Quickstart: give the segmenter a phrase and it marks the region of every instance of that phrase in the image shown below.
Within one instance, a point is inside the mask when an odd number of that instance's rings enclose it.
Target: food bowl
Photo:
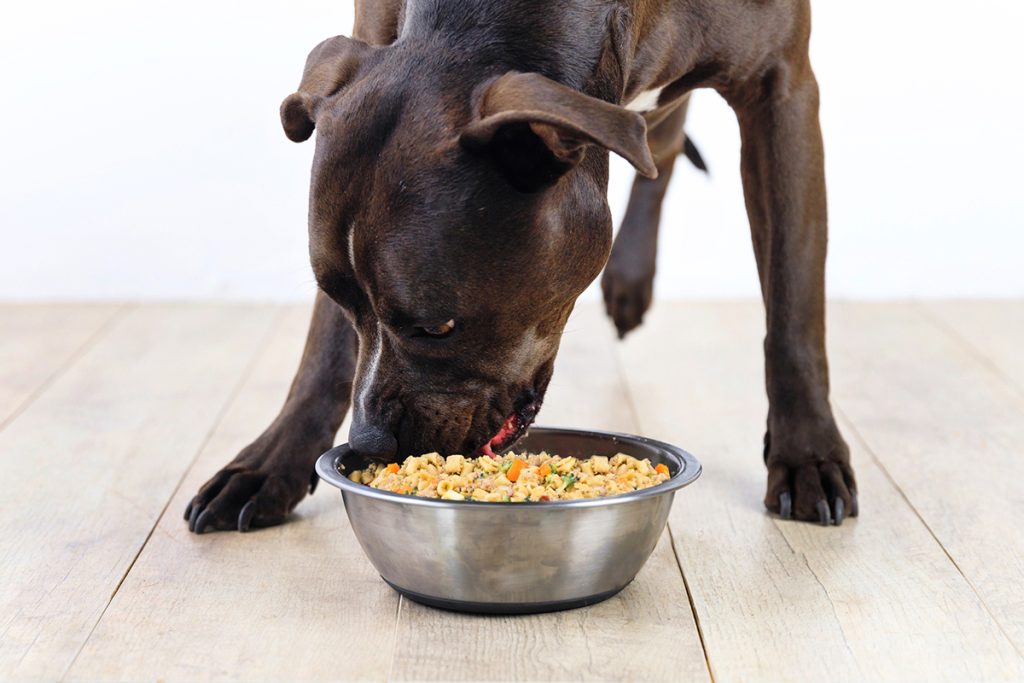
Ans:
[[[345,444],[320,455],[315,468],[322,480],[340,489],[351,525],[365,553],[385,581],[404,596],[429,606],[468,612],[505,614],[542,612],[580,607],[608,599],[629,584],[651,554],[666,524],[675,491],[696,480],[702,469],[696,458],[676,446],[643,437],[608,432],[534,427],[514,449],[582,458],[620,453],[668,466],[671,478],[657,486],[603,498],[519,503],[440,500],[396,494],[350,481],[345,474],[365,466]]]

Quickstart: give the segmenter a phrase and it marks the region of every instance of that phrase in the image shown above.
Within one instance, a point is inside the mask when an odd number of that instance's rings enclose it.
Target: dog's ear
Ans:
[[[468,149],[488,155],[515,188],[525,192],[535,191],[550,185],[581,161],[588,145],[599,145],[625,158],[644,176],[654,178],[657,172],[646,138],[646,122],[638,113],[587,95],[549,79],[540,74],[510,72],[492,82],[481,95],[476,119],[461,133],[460,142]]]
[[[311,136],[315,128],[318,111],[325,100],[340,91],[354,76],[363,58],[373,48],[364,42],[337,35],[320,43],[309,54],[298,91],[286,97],[280,108],[281,121],[287,137],[295,142],[303,142]]]

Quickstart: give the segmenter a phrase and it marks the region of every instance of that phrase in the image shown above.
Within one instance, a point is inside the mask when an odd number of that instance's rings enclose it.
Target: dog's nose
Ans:
[[[349,435],[349,446],[356,454],[368,459],[382,461],[393,461],[397,455],[398,447],[397,441],[394,435],[376,426],[368,424],[363,424],[353,421]]]

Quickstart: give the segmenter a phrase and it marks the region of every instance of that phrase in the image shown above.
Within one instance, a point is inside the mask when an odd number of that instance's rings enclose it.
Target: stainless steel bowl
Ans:
[[[350,481],[344,474],[364,466],[345,444],[320,456],[315,469],[322,479],[340,489],[351,525],[365,553],[386,582],[408,598],[434,607],[481,613],[529,613],[567,609],[596,603],[618,593],[633,579],[652,552],[665,525],[675,491],[697,479],[702,467],[692,455],[673,445],[641,437],[607,432],[535,427],[514,449],[581,457],[622,453],[668,465],[671,479],[654,487],[606,498],[530,503],[500,503],[427,499],[386,492]]]

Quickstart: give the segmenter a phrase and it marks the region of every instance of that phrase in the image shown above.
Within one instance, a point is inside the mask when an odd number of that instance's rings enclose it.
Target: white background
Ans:
[[[131,298],[310,299],[314,287],[306,256],[305,215],[312,144],[294,145],[280,131],[277,105],[296,87],[307,51],[323,37],[351,31],[351,0],[276,2],[177,0],[173,2],[5,2],[0,25],[0,298]],[[972,3],[932,0],[816,1],[813,58],[821,86],[831,219],[829,293],[836,298],[1024,296],[1024,193],[1021,189],[1024,142],[1021,136],[1024,4],[1017,0],[988,0]],[[661,297],[738,297],[758,294],[738,174],[739,139],[733,115],[716,94],[696,94],[688,127],[712,169],[708,179],[681,163],[665,208],[657,292]],[[617,216],[623,209],[632,173],[616,159],[609,197]]]

